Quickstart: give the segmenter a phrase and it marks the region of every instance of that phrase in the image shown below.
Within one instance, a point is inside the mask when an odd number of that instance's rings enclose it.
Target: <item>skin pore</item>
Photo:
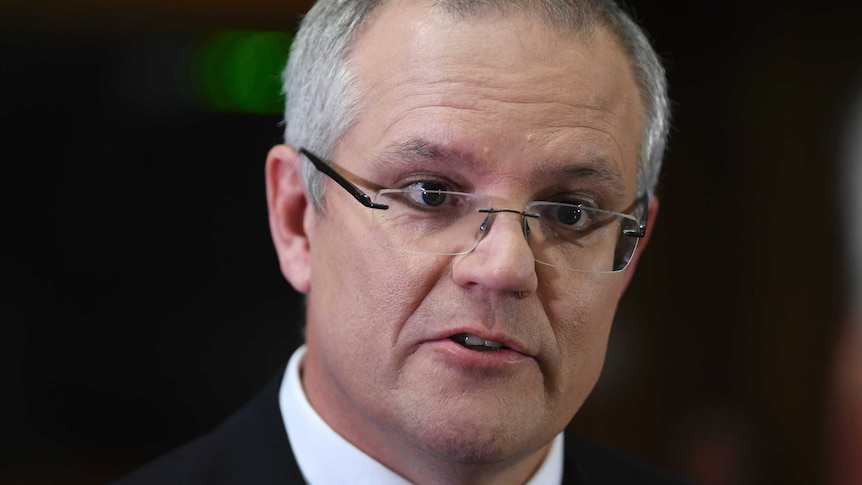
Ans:
[[[327,187],[323,215],[312,209],[299,174],[300,155],[292,147],[276,146],[270,153],[267,165],[268,197],[273,236],[283,272],[297,290],[307,294],[307,352],[303,365],[303,384],[310,403],[331,427],[353,444],[413,483],[525,483],[541,463],[553,438],[566,426],[591,391],[601,371],[613,315],[646,241],[641,241],[634,261],[624,272],[609,274],[577,272],[536,264],[517,214],[499,213],[474,251],[459,256],[432,256],[393,251],[374,242],[371,212],[333,184]],[[600,28],[588,39],[548,28],[530,17],[492,15],[462,20],[422,2],[406,1],[382,6],[354,43],[351,65],[363,94],[359,118],[338,143],[331,161],[346,172],[380,187],[399,188],[429,181],[445,185],[448,190],[480,194],[491,198],[495,207],[522,211],[527,202],[577,196],[609,210],[625,210],[636,197],[637,152],[642,128],[641,101],[627,60],[609,33]],[[450,337],[466,333],[504,344],[504,350],[489,352],[470,350]],[[654,219],[657,207],[653,202],[648,217]]]

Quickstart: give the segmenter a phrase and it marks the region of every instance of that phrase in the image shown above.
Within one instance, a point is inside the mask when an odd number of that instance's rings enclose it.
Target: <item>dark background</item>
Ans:
[[[212,428],[276,373],[299,340],[300,300],[281,276],[268,236],[262,165],[268,148],[280,140],[279,114],[249,113],[189,96],[190,48],[219,30],[291,30],[311,2],[263,0],[232,3],[195,0],[105,2],[99,1],[0,2],[0,157],[0,235],[0,483],[103,483]],[[838,187],[842,137],[854,90],[862,90],[862,7],[797,1],[660,0],[633,4],[667,64],[675,118],[660,191],[662,205],[653,240],[620,307],[603,380],[574,423],[582,432],[710,484],[809,484],[822,482],[829,439],[824,430],[830,358],[847,305]]]

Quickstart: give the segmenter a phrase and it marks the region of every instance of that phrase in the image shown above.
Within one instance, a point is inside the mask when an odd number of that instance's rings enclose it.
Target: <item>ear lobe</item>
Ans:
[[[645,249],[652,233],[659,207],[659,201],[657,197],[653,197],[650,201],[647,213],[647,226],[645,236],[638,241],[636,250],[628,266],[625,270],[624,279],[624,283],[622,287],[621,294],[625,292],[633,276],[640,256]]]
[[[267,157],[265,172],[268,213],[271,234],[282,272],[285,277],[298,292],[307,294],[310,289],[310,244],[305,222],[306,212],[314,210],[309,202],[301,168],[301,155],[287,145],[277,145],[272,148]]]

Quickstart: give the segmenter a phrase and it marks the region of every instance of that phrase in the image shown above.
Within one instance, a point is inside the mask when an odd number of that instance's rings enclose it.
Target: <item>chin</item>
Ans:
[[[434,430],[419,437],[424,447],[430,452],[440,458],[450,462],[475,465],[492,464],[509,461],[516,455],[526,454],[522,443],[512,430],[498,429],[498,430],[476,427],[470,429],[446,427],[438,427]]]
[[[537,421],[540,413],[534,411],[529,413],[517,412],[510,407],[495,408],[506,403],[496,399],[489,405],[478,407],[476,403],[463,403],[460,407],[457,403],[441,404],[434,412],[422,414],[422,410],[414,408],[418,413],[411,415],[411,422],[407,425],[408,434],[412,436],[418,446],[441,459],[454,463],[479,465],[499,463],[526,456],[536,451],[553,438],[557,432]],[[484,411],[477,413],[477,409]]]

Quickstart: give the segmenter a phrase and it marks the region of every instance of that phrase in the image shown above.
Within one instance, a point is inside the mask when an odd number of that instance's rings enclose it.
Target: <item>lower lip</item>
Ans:
[[[523,365],[534,361],[531,357],[508,348],[498,350],[478,351],[469,349],[450,339],[443,339],[423,343],[418,350],[429,351],[441,358],[448,364],[469,370],[479,370],[483,371],[511,369],[515,366]]]

